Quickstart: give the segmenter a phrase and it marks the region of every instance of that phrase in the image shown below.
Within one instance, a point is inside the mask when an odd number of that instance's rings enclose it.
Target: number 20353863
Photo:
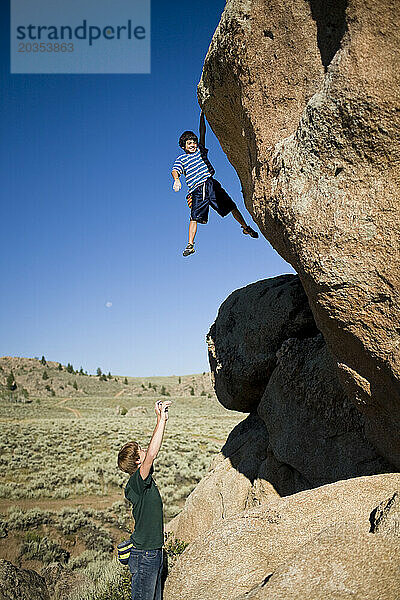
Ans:
[[[27,42],[29,43],[20,42],[18,45],[18,52],[30,52],[34,53],[51,52],[74,52],[74,43],[61,43],[43,42],[39,43],[33,42],[34,43]]]

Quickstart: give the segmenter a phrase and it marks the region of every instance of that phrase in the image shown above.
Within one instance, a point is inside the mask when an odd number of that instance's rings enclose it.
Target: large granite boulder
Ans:
[[[4,560],[0,560],[0,600],[50,600],[48,589],[44,578],[33,570],[23,569],[18,568],[8,561]]]
[[[366,435],[381,455],[400,468],[400,214],[398,209],[400,184],[400,14],[392,0],[341,0],[330,2],[322,0],[228,0],[207,54],[198,91],[199,101],[213,130],[240,178],[246,205],[264,235],[284,258],[291,263],[299,275],[318,326],[338,367],[342,383],[352,401],[365,416]]]
[[[218,399],[226,408],[247,412],[257,407],[270,376],[276,364],[276,352],[287,338],[301,338],[318,333],[307,299],[299,279],[297,275],[283,275],[274,278],[257,282],[235,291],[221,305],[215,322],[212,326],[207,338],[212,379]]]
[[[268,432],[269,444],[274,456],[279,462],[288,465],[302,476],[304,487],[315,487],[342,479],[394,470],[379,454],[366,438],[363,430],[364,418],[346,396],[339,383],[334,362],[320,333],[318,336],[301,340],[295,339],[286,340],[277,353],[277,364],[270,378],[258,408],[258,413],[265,424]],[[269,476],[268,479],[282,495],[299,491],[294,488],[288,490],[280,481]]]
[[[277,574],[280,590],[291,565],[305,570],[303,581],[312,568],[312,563],[307,558],[307,546],[311,547],[319,570],[325,569],[328,573],[325,589],[334,570],[340,546],[345,553],[348,527],[352,529],[351,546],[354,552],[356,539],[368,534],[371,529],[371,515],[381,503],[393,497],[400,487],[400,474],[385,474],[346,480],[298,493],[284,498],[270,499],[268,504],[219,521],[213,528],[189,545],[175,565],[167,581],[164,596],[166,600],[228,600],[249,592],[258,586],[267,586],[270,578]],[[389,577],[389,586],[394,582],[394,570],[387,565],[388,552],[395,560],[398,555],[398,537],[371,533],[371,541],[360,544],[360,550],[365,547],[367,556],[372,557],[381,564],[381,572]],[[358,589],[363,589],[360,579],[367,566],[362,559],[353,558],[352,564],[346,567],[353,581],[357,580]],[[333,539],[329,543],[333,549],[332,559],[319,536],[329,527],[335,527]],[[320,594],[302,596],[321,600],[330,596]],[[375,591],[381,589],[380,579],[376,579],[373,587]],[[362,565],[363,570],[357,578],[357,565]],[[321,552],[321,564],[317,562],[318,547]],[[270,597],[284,600],[284,594]],[[376,593],[370,597],[377,600],[380,596]],[[379,567],[374,566],[373,573],[379,572]],[[308,582],[308,589],[312,589],[312,583]]]
[[[374,535],[345,524],[334,526],[323,531],[295,553],[286,564],[281,564],[267,580],[250,592],[236,598],[235,600],[295,600],[314,599],[357,600],[394,600],[400,596],[400,580],[399,576],[400,554],[400,544],[398,540]]]
[[[268,435],[264,424],[258,416],[253,414],[236,426],[229,436],[219,455],[215,459],[208,474],[204,477],[189,496],[182,511],[167,526],[167,531],[173,533],[175,537],[186,542],[191,542],[196,538],[212,528],[218,521],[223,520],[250,508],[266,503],[271,499],[279,496],[272,484],[267,481],[264,475],[264,462],[266,458],[268,445]]]

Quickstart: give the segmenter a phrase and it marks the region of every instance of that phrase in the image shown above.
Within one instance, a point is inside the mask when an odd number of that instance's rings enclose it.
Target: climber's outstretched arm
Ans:
[[[201,145],[205,146],[205,142],[206,126],[205,121],[204,112],[202,109],[200,117],[199,136],[199,141]]]
[[[160,449],[166,424],[168,420],[168,408],[171,404],[171,401],[158,401],[155,405],[155,410],[157,417],[157,421],[151,440],[147,449],[145,457],[140,467],[140,474],[142,479],[146,479],[149,474],[154,461],[157,456]]]

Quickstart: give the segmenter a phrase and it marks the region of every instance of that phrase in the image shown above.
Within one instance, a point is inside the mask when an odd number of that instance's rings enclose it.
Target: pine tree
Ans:
[[[102,371],[100,367],[98,367],[97,370],[97,376],[100,377],[102,375]]]
[[[76,380],[74,380],[73,387],[76,389],[74,390],[78,390],[78,386]]]
[[[46,371],[46,369],[43,373],[42,378],[45,380],[47,380],[49,377]]]
[[[42,365],[46,365],[47,363],[46,364],[46,360],[43,354],[41,360],[42,361],[40,361]]]
[[[181,383],[181,378],[179,375],[178,382],[180,385]]]
[[[67,367],[66,369],[68,373],[74,373],[74,369],[72,364],[68,363]]]
[[[127,385],[128,385],[128,381],[126,377],[124,379],[124,384]]]
[[[17,387],[17,386],[13,372],[14,371],[11,371],[8,376],[7,379],[7,389],[11,391],[14,391]]]
[[[62,364],[60,362],[58,365],[58,370],[61,371],[63,370]]]

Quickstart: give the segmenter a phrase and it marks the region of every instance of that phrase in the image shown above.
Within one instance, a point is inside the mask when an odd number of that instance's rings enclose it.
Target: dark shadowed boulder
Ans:
[[[227,408],[247,412],[256,408],[263,394],[265,387],[276,364],[276,352],[287,338],[302,338],[318,333],[307,299],[298,277],[294,275],[283,275],[254,283],[232,293],[221,306],[216,319],[207,337],[210,364],[215,391],[220,402]]]
[[[21,569],[15,566],[11,563],[5,560],[0,560],[0,600],[50,600],[49,593],[44,578],[33,570]]]

